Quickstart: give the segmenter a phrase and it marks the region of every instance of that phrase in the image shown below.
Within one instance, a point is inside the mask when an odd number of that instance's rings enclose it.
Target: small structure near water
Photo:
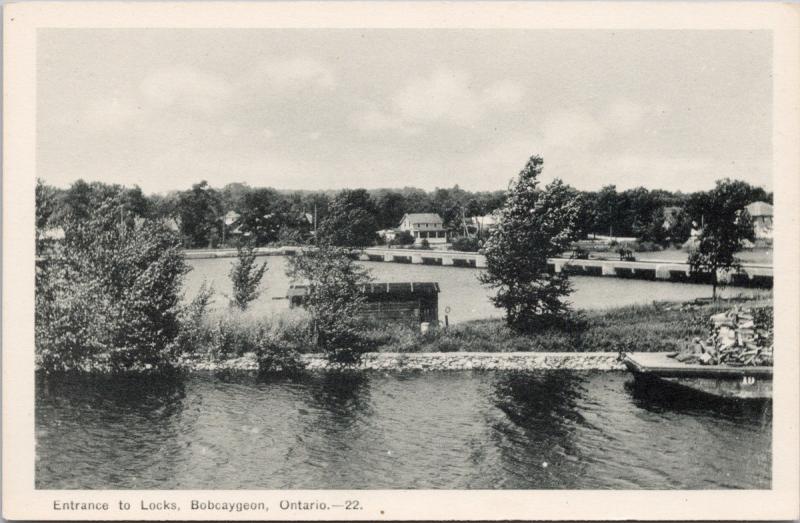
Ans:
[[[366,302],[361,312],[362,316],[382,322],[407,323],[413,324],[422,323],[429,323],[434,324],[438,322],[438,295],[440,291],[438,282],[408,282],[396,283],[382,282],[365,284],[362,288]],[[291,285],[287,291],[287,297],[291,308],[303,305],[308,294],[308,287],[304,285]]]

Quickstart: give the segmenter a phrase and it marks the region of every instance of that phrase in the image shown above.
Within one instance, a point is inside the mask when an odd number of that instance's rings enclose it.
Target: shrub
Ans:
[[[188,270],[181,251],[179,238],[160,223],[148,219],[136,226],[117,222],[118,210],[107,202],[88,219],[66,221],[64,243],[37,266],[35,339],[38,366],[47,371],[79,369],[102,369],[122,370],[135,367],[168,366],[174,357],[174,341],[179,331],[180,289],[184,275]]]
[[[423,238],[420,243],[420,248],[425,250],[430,249],[430,244],[428,240],[428,239]]]
[[[470,237],[461,237],[452,242],[452,247],[454,250],[468,252],[476,252],[480,249],[481,245],[480,241],[476,238]]]

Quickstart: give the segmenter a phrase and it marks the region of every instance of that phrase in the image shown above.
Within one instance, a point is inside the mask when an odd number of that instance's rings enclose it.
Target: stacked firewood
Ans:
[[[773,362],[773,325],[771,308],[753,309],[735,307],[727,311],[709,317],[710,329],[709,337],[703,339],[695,338],[683,351],[674,355],[677,360],[687,363],[698,363],[708,365],[751,366],[771,366]]]

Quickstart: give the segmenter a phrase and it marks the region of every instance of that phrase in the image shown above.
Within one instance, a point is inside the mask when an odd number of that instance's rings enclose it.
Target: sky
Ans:
[[[401,187],[460,187],[470,190],[504,190],[532,154],[544,157],[543,182],[559,178],[583,191],[609,186],[690,191],[710,189],[718,178],[732,177],[771,190],[772,80],[771,34],[766,31],[648,31],[459,29],[39,29],[37,44],[37,176],[61,188],[79,179],[139,186],[147,193],[186,189],[203,179],[216,188],[235,181],[284,189],[321,189]]]

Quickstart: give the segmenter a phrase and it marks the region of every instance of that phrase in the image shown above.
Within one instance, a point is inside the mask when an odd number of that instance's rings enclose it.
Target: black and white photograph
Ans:
[[[3,206],[5,240],[28,242],[30,258],[4,247],[4,266],[23,265],[30,297],[16,301],[4,291],[4,328],[26,329],[25,342],[3,347],[31,364],[20,368],[4,358],[4,383],[29,393],[30,490],[48,497],[42,512],[58,519],[127,517],[155,518],[352,519],[402,517],[358,492],[512,492],[520,504],[528,491],[566,492],[777,492],[788,484],[780,462],[796,464],[797,452],[777,443],[778,423],[797,423],[797,409],[783,413],[798,385],[773,388],[773,373],[797,373],[797,318],[777,319],[796,308],[797,277],[797,184],[797,149],[778,149],[779,99],[787,94],[776,85],[798,70],[775,61],[787,51],[769,23],[739,28],[481,25],[327,23],[309,15],[307,25],[254,20],[251,26],[142,24],[137,23],[47,23],[31,31],[28,75],[30,111],[30,169],[4,170],[4,184],[17,184],[26,198]],[[163,496],[93,498],[102,492],[162,492]],[[248,491],[240,500],[214,496],[213,491]],[[343,491],[341,496],[297,495],[294,491]],[[9,308],[25,308],[24,323],[7,316]],[[15,21],[6,10],[7,36]],[[258,491],[287,491],[259,498]]]

